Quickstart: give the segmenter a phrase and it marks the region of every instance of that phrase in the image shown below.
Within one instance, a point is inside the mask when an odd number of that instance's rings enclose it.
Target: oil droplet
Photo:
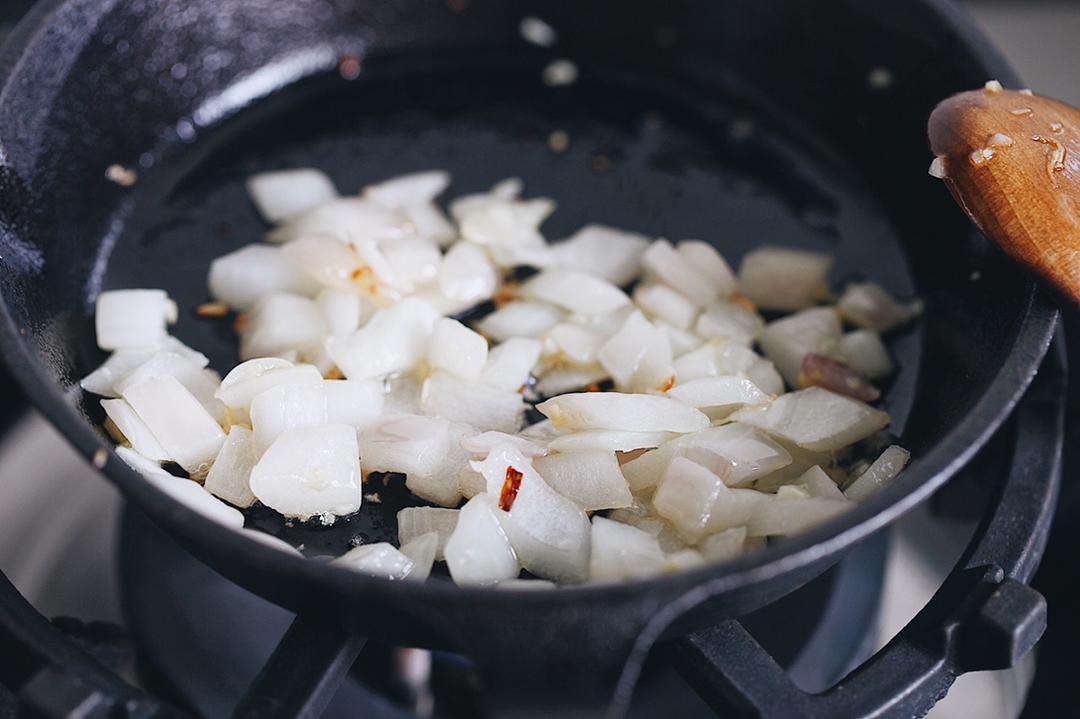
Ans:
[[[893,84],[894,80],[892,74],[887,68],[878,66],[871,69],[868,74],[867,79],[867,84],[870,89],[879,91],[890,88]]]
[[[547,140],[547,145],[552,152],[559,154],[566,152],[570,144],[570,137],[564,130],[558,129],[550,133]]]

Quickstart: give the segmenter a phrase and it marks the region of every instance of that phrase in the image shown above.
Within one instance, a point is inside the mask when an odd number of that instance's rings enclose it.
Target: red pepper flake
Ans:
[[[809,353],[803,358],[798,378],[800,388],[816,386],[866,402],[873,402],[880,398],[880,391],[857,374],[846,364],[827,356],[814,353]]]
[[[325,375],[325,379],[332,380],[340,380],[345,378],[342,372],[339,368],[335,366]]]
[[[505,480],[500,493],[499,504],[499,508],[504,511],[510,511],[518,494],[523,477],[523,473],[508,465],[506,472]]]
[[[599,392],[603,390],[599,382],[592,382],[585,387],[586,392]]]

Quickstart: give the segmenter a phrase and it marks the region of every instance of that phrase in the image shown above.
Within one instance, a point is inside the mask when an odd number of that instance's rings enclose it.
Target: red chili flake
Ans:
[[[827,356],[814,353],[809,353],[803,358],[797,382],[801,388],[816,386],[866,402],[873,402],[880,398],[880,391],[857,374],[846,364]]]
[[[499,504],[499,508],[504,511],[510,511],[518,494],[523,477],[523,473],[508,465],[506,472],[505,480],[500,493]]]
[[[586,392],[599,392],[603,390],[599,382],[592,382],[585,387]]]

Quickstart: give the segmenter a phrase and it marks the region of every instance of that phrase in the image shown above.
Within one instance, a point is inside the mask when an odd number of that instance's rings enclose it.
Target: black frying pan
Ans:
[[[476,656],[495,699],[543,707],[607,703],[627,656],[663,635],[761,606],[819,574],[851,546],[929,495],[980,448],[1021,396],[1046,350],[1057,315],[1028,279],[974,232],[939,184],[926,177],[925,120],[937,100],[995,77],[1009,85],[1014,76],[963,16],[946,2],[618,1],[567,3],[471,1],[223,0],[48,0],[22,23],[0,57],[0,270],[3,282],[2,348],[10,368],[35,403],[134,502],[220,573],[285,606],[397,644],[456,648]],[[899,479],[840,520],[737,561],[651,581],[535,592],[459,588],[446,581],[392,583],[281,554],[204,519],[155,490],[109,452],[95,401],[84,398],[74,383],[102,360],[91,329],[94,295],[104,287],[166,287],[186,311],[202,300],[208,260],[257,237],[264,229],[241,189],[248,172],[300,164],[325,168],[344,191],[404,171],[444,166],[454,173],[453,193],[476,190],[512,173],[525,177],[529,193],[553,196],[561,207],[544,231],[559,237],[591,219],[657,235],[707,238],[733,261],[760,242],[811,246],[837,255],[836,280],[864,273],[900,295],[918,294],[926,302],[925,318],[891,345],[901,368],[884,401],[915,460]],[[386,501],[329,530],[287,526],[255,511],[248,523],[280,534],[312,555],[341,553],[352,538],[394,538],[393,512],[405,498],[386,492]],[[231,329],[185,312],[175,332],[226,370],[236,358]],[[560,44],[552,51],[527,45],[518,35],[518,21],[536,13],[560,30]],[[579,63],[582,78],[570,88],[551,89],[538,82],[542,66],[564,54]],[[140,182],[128,190],[106,181],[104,169],[115,162],[140,169]],[[556,156],[543,140],[556,127],[570,132],[571,150]],[[363,59],[359,79],[345,80],[336,69],[345,54]]]

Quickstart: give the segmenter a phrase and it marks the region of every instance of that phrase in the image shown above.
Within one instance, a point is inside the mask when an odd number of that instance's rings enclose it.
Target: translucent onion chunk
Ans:
[[[445,546],[445,557],[451,576],[458,585],[489,585],[517,577],[520,572],[520,566],[505,531],[496,515],[498,511],[494,501],[484,492],[472,498],[459,512],[457,523]]]
[[[254,175],[248,178],[246,185],[249,194],[258,211],[268,223],[275,224],[335,199],[337,195],[337,191],[333,183],[326,174],[319,170],[311,168],[296,169],[267,172]]]
[[[357,546],[333,560],[332,564],[344,567],[361,573],[392,580],[402,580],[409,576],[414,566],[413,560],[407,555],[389,543],[381,542],[373,544]]]
[[[594,516],[591,534],[591,553],[589,565],[589,579],[593,581],[613,581],[642,578],[659,573],[664,563],[664,555],[655,536],[629,525]]]
[[[250,481],[251,491],[262,503],[288,517],[306,518],[327,513],[341,517],[355,512],[361,507],[360,463],[355,429],[346,425],[327,425],[320,427],[306,427],[289,429],[281,433],[252,469]]]
[[[614,451],[589,450],[551,454],[533,459],[534,467],[551,488],[573,501],[584,510],[589,512],[604,509],[627,507],[631,505],[633,498],[621,471]]]
[[[176,305],[162,289],[126,289],[101,292],[96,300],[95,326],[98,346],[105,350],[137,349],[156,346],[165,340],[167,335],[166,325],[176,321],[178,312]]]
[[[762,407],[744,407],[731,416],[734,420],[760,428],[777,437],[813,451],[837,450],[864,439],[887,426],[890,421],[889,415],[860,401],[839,395],[817,387],[813,387],[780,396],[770,404]]]
[[[771,247],[761,247],[746,254],[743,258],[739,272],[739,282],[743,293],[761,309],[777,311],[795,311],[807,308],[830,296],[827,277],[833,263],[832,257],[825,254],[791,248]]]
[[[891,445],[861,474],[845,489],[844,494],[848,499],[855,501],[862,501],[896,477],[906,465],[910,459],[910,453],[905,449],[897,445]]]
[[[246,508],[255,503],[255,497],[250,488],[249,480],[257,459],[253,444],[253,432],[243,426],[233,426],[206,478],[204,486],[211,494],[237,507]]]
[[[457,525],[459,513],[459,509],[421,507],[407,507],[400,510],[397,515],[399,545],[404,545],[422,536],[434,533],[437,539],[434,557],[437,561],[443,560],[446,543]]]
[[[676,400],[652,395],[621,393],[574,393],[557,396],[536,406],[537,410],[549,418],[558,430],[606,429],[644,432],[665,431],[685,433],[699,430],[709,426],[709,418],[699,411]]]

